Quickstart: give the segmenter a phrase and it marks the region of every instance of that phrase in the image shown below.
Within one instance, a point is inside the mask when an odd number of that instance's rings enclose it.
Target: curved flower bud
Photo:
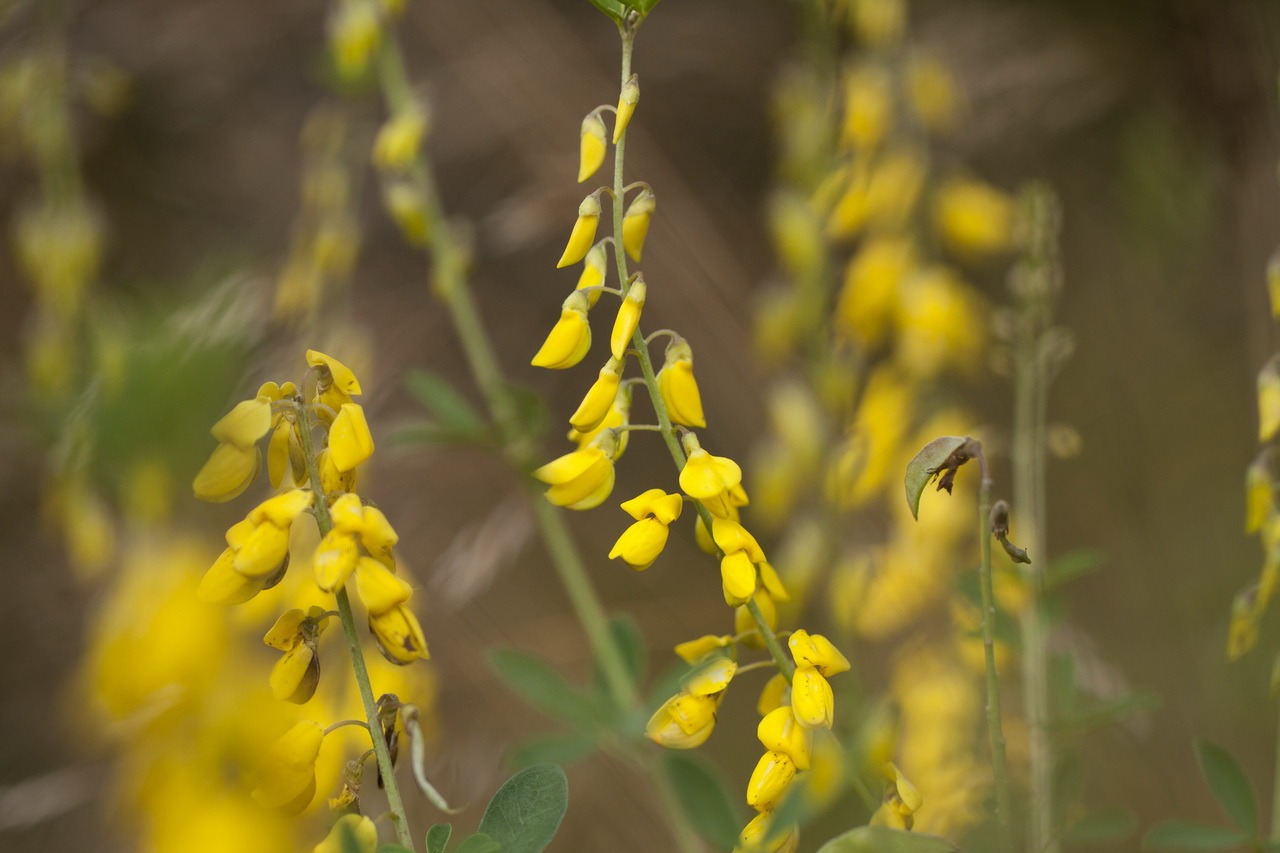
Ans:
[[[818,634],[811,635],[802,628],[793,632],[788,641],[789,648],[798,667],[815,667],[822,675],[827,677],[850,670],[850,661],[825,637]]]
[[[267,754],[261,779],[252,793],[255,800],[267,808],[280,808],[296,814],[305,809],[314,796],[316,787],[315,765],[324,735],[322,727],[313,720],[301,720],[271,746]]]
[[[370,616],[369,627],[377,642],[380,651],[387,660],[398,665],[408,665],[418,658],[427,659],[429,655],[425,639],[416,616],[408,609],[407,605],[402,604],[384,613]]]
[[[746,795],[747,804],[762,810],[776,803],[795,777],[797,767],[791,757],[783,752],[769,751],[759,761],[748,784]]]
[[[593,244],[601,213],[601,206],[597,192],[586,197],[579,206],[578,216],[565,249],[556,267],[562,268],[583,260]]]
[[[220,442],[242,448],[252,447],[270,431],[272,416],[270,399],[263,394],[254,399],[240,402],[227,414],[217,421],[211,428],[212,435]]]
[[[653,214],[656,209],[656,197],[647,186],[633,200],[625,212],[622,229],[622,243],[627,254],[636,262],[640,261],[644,244]]]
[[[256,579],[268,577],[277,572],[288,557],[289,533],[288,528],[281,528],[267,520],[257,525],[244,546],[236,552],[233,564],[235,570],[247,577]]]
[[[743,472],[737,463],[726,457],[713,456],[701,448],[695,435],[690,433],[684,436],[683,442],[688,458],[679,476],[679,483],[684,493],[698,500],[711,499],[740,484]]]
[[[651,718],[646,727],[646,736],[661,746],[674,749],[688,749],[697,747],[705,742],[714,728],[718,703],[718,696],[696,696],[686,693],[680,693],[665,702]]]
[[[833,724],[834,698],[832,690],[826,679],[814,666],[798,666],[792,681],[792,705],[796,718],[806,726],[822,726],[830,729]]]
[[[227,443],[220,443],[196,476],[193,483],[193,491],[196,498],[210,502],[224,502],[232,500],[244,492],[256,476],[261,467],[261,453],[255,445],[243,448]]]
[[[211,604],[234,605],[243,603],[251,599],[269,584],[272,578],[252,578],[244,575],[234,569],[235,549],[226,548],[203,577],[196,591],[197,600]]]
[[[616,448],[616,440],[611,432],[603,432],[591,445],[564,455],[540,467],[533,472],[533,477],[549,486],[545,494],[550,503],[572,509],[590,509],[602,503],[611,492],[615,478],[615,473],[611,451]]]
[[[338,529],[344,532],[354,534],[363,533],[366,523],[365,509],[358,494],[346,493],[333,500],[329,507],[330,519],[334,529]]]
[[[766,749],[787,754],[793,761],[797,770],[808,770],[810,765],[811,745],[811,730],[798,722],[790,706],[781,706],[769,712],[760,722],[757,732],[759,740]]]
[[[603,421],[590,431],[582,432],[571,427],[566,437],[581,448],[591,445],[605,430],[614,430],[628,425],[632,396],[631,385],[621,384],[608,414]],[[620,430],[617,434],[616,449],[613,454],[615,461],[622,456],[629,442],[630,430]]]
[[[637,273],[617,313],[611,335],[610,341],[612,354],[615,359],[621,360],[637,329],[646,298],[647,288],[642,275]]]
[[[359,558],[355,569],[357,595],[364,604],[371,616],[377,616],[407,602],[412,594],[412,587],[408,582],[392,573],[380,562],[368,556]]]
[[[338,818],[323,841],[314,847],[313,853],[375,853],[378,845],[377,828],[371,819],[360,814],[348,813]],[[354,841],[354,847],[349,846]]]
[[[699,390],[693,372],[691,348],[683,338],[675,338],[667,347],[663,366],[657,374],[658,387],[669,416],[673,422],[690,428],[706,428],[706,423]]]
[[[721,560],[722,590],[726,603],[733,608],[743,605],[753,596],[757,587],[757,569],[745,552],[739,551],[728,555]]]
[[[574,428],[582,432],[589,431],[601,423],[608,414],[616,398],[622,371],[622,362],[616,358],[610,358],[572,416],[569,422]]]
[[[329,432],[328,446],[334,466],[341,472],[351,471],[370,457],[374,451],[374,444],[362,406],[354,403],[348,403],[341,406]]]
[[[587,318],[590,302],[585,294],[576,291],[563,302],[561,316],[531,361],[531,365],[551,369],[565,369],[579,363],[589,351],[591,343],[591,330]]]
[[[675,648],[675,653],[689,664],[696,664],[702,659],[713,652],[726,648],[733,642],[733,637],[726,635],[705,635],[699,638],[679,644]]]
[[[381,510],[374,506],[365,506],[363,510],[363,527],[360,533],[361,542],[370,555],[394,572],[397,568],[393,549],[398,542],[398,534],[392,527]]]
[[[312,492],[300,489],[291,489],[280,493],[262,502],[246,516],[247,521],[255,525],[270,523],[281,528],[289,528],[299,515],[311,507],[314,496]]]
[[[895,764],[888,762],[884,769],[885,773],[889,780],[885,787],[882,803],[871,816],[869,823],[874,826],[885,826],[906,831],[911,830],[914,824],[914,814],[923,804],[923,799],[918,791]]]
[[[576,290],[587,291],[586,296],[590,307],[594,307],[601,295],[602,290],[593,288],[599,288],[604,284],[607,266],[607,251],[601,242],[593,246],[584,259],[584,265],[576,286]]]
[[[621,89],[612,139],[613,144],[617,144],[624,134],[638,103],[640,92],[638,81],[638,75],[633,73]]]
[[[737,670],[739,664],[727,655],[716,655],[701,661],[683,680],[683,691],[695,696],[713,696],[722,692],[726,689]]]
[[[294,467],[294,482],[300,485],[306,481],[305,474],[299,479],[297,468],[293,465],[294,447],[298,442],[295,425],[283,418],[272,430],[267,451],[267,464],[269,481],[273,489],[279,487],[283,481],[286,468]],[[303,467],[305,473],[305,459]]]
[[[741,552],[745,553],[753,563],[765,561],[765,555],[755,538],[738,522],[726,518],[714,517],[712,524],[712,536],[717,546],[726,554]]]
[[[580,133],[580,159],[577,181],[581,183],[598,171],[605,159],[607,148],[605,125],[598,112],[592,112],[582,121]]]

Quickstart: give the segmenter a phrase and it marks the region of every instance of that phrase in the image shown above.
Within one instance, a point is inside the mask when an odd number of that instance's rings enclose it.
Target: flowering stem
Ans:
[[[978,501],[979,533],[981,548],[980,581],[982,604],[982,624],[987,690],[986,712],[988,733],[991,747],[996,800],[996,815],[1004,850],[1008,853],[1014,852],[1010,790],[1007,768],[1005,739],[1003,734],[999,684],[994,651],[994,626],[996,614],[993,591],[992,574],[990,518],[992,481],[986,459],[979,442],[971,440],[971,449],[979,462],[981,473]]]
[[[335,591],[338,612],[349,651],[356,680],[366,715],[367,725],[385,788],[389,808],[399,843],[410,850],[416,850],[396,780],[388,746],[378,719],[378,712],[367,668],[356,629],[348,595],[345,586]],[[299,435],[313,493],[317,524],[321,536],[327,535],[333,527],[322,485],[312,437],[313,424],[308,403],[299,407]],[[318,375],[312,368],[304,379],[305,399],[313,398]]]

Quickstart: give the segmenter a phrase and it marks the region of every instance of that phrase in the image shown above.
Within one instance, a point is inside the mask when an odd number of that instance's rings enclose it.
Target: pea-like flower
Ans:
[[[696,664],[713,652],[718,652],[732,644],[734,638],[729,635],[705,635],[699,638],[679,644],[675,648],[676,654],[691,665]]]
[[[742,525],[728,519],[716,517],[713,521],[712,536],[716,545],[724,555],[721,561],[722,587],[726,603],[733,607],[744,605],[756,593],[759,578],[757,564],[765,563],[765,555],[756,540]]]
[[[630,424],[630,410],[632,399],[632,385],[621,384],[610,409],[603,420],[591,430],[583,432],[571,427],[566,437],[580,448],[589,447],[605,430],[615,430],[617,437],[616,449],[613,455],[615,461],[622,456],[629,442],[630,430],[623,429]]]
[[[429,658],[428,648],[419,622],[416,617],[406,604],[401,604],[381,614],[371,614],[369,618],[369,627],[383,656],[392,663],[403,666],[412,663],[416,660]]]
[[[607,266],[607,253],[603,243],[598,243],[590,249],[583,262],[583,268],[576,285],[576,290],[585,291],[589,307],[594,307],[603,292],[601,288],[605,281]]]
[[[264,807],[280,809],[293,814],[299,813],[309,805],[316,792],[316,778],[315,765],[325,732],[317,722],[302,719],[269,748],[258,784],[251,794]]]
[[[789,648],[797,666],[814,666],[823,676],[827,677],[847,671],[851,668],[850,662],[825,636],[818,634],[809,634],[805,629],[798,629],[793,632],[788,641]]]
[[[551,369],[564,369],[577,365],[585,356],[591,347],[591,331],[588,319],[590,300],[585,293],[576,290],[563,302],[561,316],[531,361],[531,365]]]
[[[393,572],[396,566],[393,549],[398,540],[398,535],[380,510],[371,506],[362,506],[360,498],[356,495],[348,493],[336,499],[330,507],[331,530],[320,541],[313,556],[313,569],[317,585],[326,592],[333,592],[344,586],[361,558],[361,547],[372,558]]]
[[[871,816],[869,823],[874,826],[885,826],[903,830],[911,830],[914,823],[914,813],[918,811],[923,804],[923,799],[917,790],[896,765],[890,762],[884,768],[888,781],[885,786],[882,803]]]
[[[697,438],[692,432],[683,436],[683,444],[688,458],[679,476],[679,482],[682,490],[689,496],[699,500],[707,500],[719,497],[723,493],[740,485],[742,478],[741,468],[736,462],[726,457],[713,456],[702,448]]]
[[[634,261],[639,262],[652,217],[656,209],[656,198],[652,191],[646,187],[636,197],[628,207],[623,218],[622,232],[622,241],[626,252]]]
[[[683,506],[683,497],[677,493],[669,494],[655,487],[620,505],[622,509],[637,520],[618,539],[609,553],[609,559],[621,558],[635,570],[646,570],[657,558],[665,546],[669,535],[669,525],[680,516]]]
[[[700,696],[682,692],[666,701],[651,718],[646,727],[646,736],[661,746],[674,749],[691,749],[702,745],[710,736],[716,721],[716,711],[722,694]]]
[[[666,347],[664,363],[657,375],[658,388],[669,416],[674,423],[693,428],[706,428],[706,423],[699,390],[693,373],[692,350],[683,338],[676,337]]]
[[[344,364],[331,356],[315,350],[307,350],[305,356],[308,365],[320,371],[320,378],[317,384],[316,399],[308,402],[320,402],[336,413],[345,403],[351,403],[353,397],[363,395],[360,383],[352,370]]]
[[[582,121],[580,133],[580,160],[577,180],[580,184],[598,171],[605,159],[607,148],[605,125],[598,112],[592,112]]]
[[[327,624],[326,612],[321,608],[312,606],[307,612],[294,608],[281,615],[263,639],[264,643],[285,652],[273,667],[268,682],[276,699],[304,705],[314,695],[320,676],[320,663],[317,649],[319,637]]]
[[[762,718],[757,730],[758,738],[767,750],[785,753],[791,758],[797,770],[809,770],[810,763],[812,735],[810,729],[800,724],[790,706],[783,705],[771,711]]]
[[[278,463],[281,451],[287,459],[292,444],[297,444],[296,427],[286,418],[285,410],[273,412],[273,403],[296,397],[296,388],[291,382],[281,386],[272,381],[262,385],[253,399],[242,401],[212,426],[210,431],[219,443],[214,452],[196,476],[192,486],[196,498],[212,502],[225,502],[239,496],[257,476],[263,464],[258,442],[271,431],[273,452],[269,450],[269,471],[273,487],[278,487],[283,475],[283,465]],[[305,474],[298,471],[295,464],[295,482],[305,483]]]
[[[774,814],[772,810],[767,809],[760,812],[744,827],[734,848],[734,853],[793,853],[798,848],[799,836],[797,827],[793,824],[783,827],[772,826]]]
[[[414,105],[390,116],[379,130],[375,139],[372,154],[372,162],[381,172],[402,172],[407,170],[417,156],[428,127],[428,115],[420,106]]]
[[[636,331],[646,299],[647,289],[643,276],[637,272],[615,318],[610,340],[612,354],[615,359],[621,360]]]
[[[834,699],[832,689],[824,676],[814,666],[798,666],[792,680],[792,706],[797,719],[806,726],[817,726],[832,727],[834,716]]]
[[[205,602],[231,605],[246,602],[261,591],[272,587],[281,580],[288,566],[289,531],[294,520],[311,506],[313,494],[308,490],[292,489],[270,498],[251,511],[247,517],[230,528],[226,535],[227,547],[203,577],[197,591],[197,597]]]
[[[609,413],[617,396],[622,370],[622,362],[616,358],[611,358],[600,371],[597,378],[570,419],[570,424],[579,432],[588,432],[600,424]]]
[[[581,261],[585,258],[593,244],[602,209],[598,191],[586,197],[579,206],[578,215],[565,249],[556,267],[561,268]]]
[[[535,470],[532,477],[550,486],[544,494],[552,504],[578,510],[591,509],[601,504],[611,492],[615,481],[614,454],[619,442],[612,431],[601,433],[591,444],[555,459]]]
[[[342,815],[334,823],[325,839],[313,848],[313,853],[375,853],[378,845],[377,828],[371,819],[363,815],[351,813]],[[354,847],[350,846],[354,841]]]
[[[748,804],[758,809],[765,809],[775,805],[795,777],[797,768],[791,757],[785,752],[769,751],[762,756],[753,772],[747,788],[746,799]]]
[[[335,468],[341,472],[349,472],[368,459],[374,451],[373,439],[362,406],[354,403],[348,403],[341,406],[329,432],[328,449]]]

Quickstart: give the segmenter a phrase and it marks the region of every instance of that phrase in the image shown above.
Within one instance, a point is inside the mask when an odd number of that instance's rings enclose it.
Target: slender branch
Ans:
[[[348,594],[345,586],[335,592],[338,612],[350,655],[353,669],[366,715],[368,729],[384,784],[390,810],[399,843],[412,851],[416,850],[395,776],[388,746],[378,718],[378,712],[366,664],[357,633]],[[313,424],[309,406],[304,402],[299,411],[299,435],[306,462],[315,505],[317,523],[321,536],[327,535],[333,527],[322,485],[312,437]],[[317,375],[312,368],[304,379],[305,399],[313,397]]]

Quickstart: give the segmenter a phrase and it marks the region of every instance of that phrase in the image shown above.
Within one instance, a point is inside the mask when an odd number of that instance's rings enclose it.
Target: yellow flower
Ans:
[[[622,232],[622,243],[627,254],[636,262],[640,261],[644,244],[653,214],[656,209],[656,198],[650,189],[646,187],[636,197],[628,207],[623,219]]]
[[[897,322],[900,332],[897,342],[897,361],[913,376],[929,378],[949,367],[969,372],[976,367],[985,343],[985,321],[976,297],[964,286],[953,272],[944,267],[936,266],[916,273],[905,282],[897,308]]]
[[[383,180],[382,195],[384,206],[401,233],[406,242],[415,247],[426,247],[429,242],[431,225],[425,199],[420,190],[407,180]]]
[[[640,92],[638,81],[638,75],[632,74],[622,88],[617,109],[615,125],[612,140],[616,146],[626,129],[638,103]]]
[[[766,809],[775,804],[794,779],[797,768],[791,757],[783,752],[771,751],[765,753],[759,761],[748,784],[746,798],[748,805],[761,810]]]
[[[606,127],[598,112],[592,112],[582,121],[580,135],[580,161],[577,181],[581,183],[594,174],[604,162],[607,150],[606,135]]]
[[[919,810],[924,801],[917,790],[896,765],[891,762],[884,769],[890,781],[886,784],[882,803],[873,814],[869,822],[872,826],[885,826],[906,831],[911,830],[914,824],[913,814]]]
[[[312,720],[301,720],[273,744],[267,753],[260,781],[252,793],[255,800],[267,808],[277,808],[293,813],[299,813],[309,805],[316,791],[315,765],[324,735],[322,727]]]
[[[695,435],[689,432],[682,441],[688,457],[679,477],[680,488],[689,496],[699,500],[715,498],[727,490],[733,489],[741,483],[742,475],[740,466],[730,458],[713,456],[702,449]]]
[[[399,111],[388,118],[379,130],[374,142],[372,161],[375,167],[385,172],[404,171],[414,162],[427,129],[427,115],[420,107],[415,106]]]
[[[853,335],[865,346],[876,347],[885,339],[891,330],[902,281],[915,264],[915,252],[911,241],[898,237],[877,237],[866,241],[849,262],[836,308],[836,320],[840,327]]]
[[[586,294],[576,290],[563,303],[561,316],[532,360],[531,365],[551,369],[565,369],[579,363],[589,351],[591,343],[591,330],[587,318],[590,302]]]
[[[270,577],[283,570],[288,557],[289,533],[293,521],[310,507],[313,495],[309,491],[293,489],[267,500],[250,512],[246,519],[252,527],[239,539],[244,527],[237,532],[238,546],[229,540],[236,552],[233,563],[234,569],[249,578]]]
[[[699,391],[693,372],[691,348],[683,338],[675,337],[667,347],[663,365],[656,377],[660,393],[669,416],[674,423],[693,428],[706,428],[706,423]]]
[[[833,723],[834,698],[831,687],[825,678],[814,666],[798,666],[792,680],[792,705],[796,718],[806,726],[824,726],[831,729]]]
[[[565,249],[556,267],[561,268],[583,260],[594,242],[601,212],[601,206],[597,192],[586,197],[579,206],[578,216]]]
[[[1006,193],[985,183],[967,179],[951,179],[938,190],[934,202],[934,219],[940,234],[949,246],[962,254],[983,255],[1004,251],[1009,247],[1013,231],[1014,204]]]
[[[797,770],[808,770],[810,765],[812,730],[800,724],[790,706],[781,706],[771,711],[762,718],[757,730],[758,739],[767,750],[784,753],[791,758]]]
[[[196,592],[197,598],[201,601],[212,604],[234,605],[243,603],[251,599],[259,592],[274,585],[282,578],[287,565],[281,567],[278,576],[248,577],[235,570],[234,565],[236,553],[232,548],[226,548],[202,578]]]
[[[365,506],[362,511],[360,533],[361,543],[371,556],[393,571],[397,568],[393,550],[399,539],[398,534],[392,527],[381,510],[374,506]]]
[[[331,47],[339,73],[346,79],[356,78],[365,72],[370,58],[378,47],[381,36],[377,12],[372,3],[362,2],[342,2],[334,5],[329,22],[329,35]]]
[[[713,696],[724,691],[731,681],[737,670],[737,663],[727,655],[714,655],[698,663],[692,671],[683,678],[683,692],[696,696]]]
[[[610,341],[612,354],[615,359],[621,360],[637,329],[648,290],[641,274],[637,273],[616,315]]]
[[[724,635],[719,636],[713,635],[705,635],[697,639],[678,644],[675,648],[676,654],[691,665],[697,663],[711,653],[725,648],[733,642],[732,636]]]
[[[334,466],[341,472],[351,471],[370,457],[374,450],[374,444],[362,406],[354,403],[348,403],[341,406],[329,432],[328,446]]]
[[[320,477],[320,489],[327,495],[354,492],[357,470],[340,471],[334,463],[332,455],[327,447],[317,455],[316,462]]]
[[[223,502],[230,501],[244,492],[256,476],[261,467],[261,454],[256,446],[243,448],[230,444],[219,444],[209,459],[197,474],[193,484],[194,495],[198,499],[211,502]]]
[[[412,586],[403,579],[394,574],[380,562],[370,557],[359,557],[355,570],[357,595],[372,616],[380,615],[407,602],[412,594]]]
[[[325,839],[314,847],[313,853],[374,853],[378,845],[377,829],[372,820],[365,816],[357,814],[345,814],[338,818],[334,823]],[[354,847],[348,845],[354,841]]]
[[[1280,354],[1266,364],[1257,376],[1257,389],[1259,412],[1259,442],[1265,442],[1271,439],[1280,428]]]
[[[789,649],[798,667],[815,667],[823,676],[827,677],[850,670],[850,664],[847,658],[824,636],[817,634],[811,635],[803,629],[796,629],[788,640]]]
[[[785,695],[790,688],[790,683],[780,671],[771,677],[762,690],[757,703],[757,711],[762,717],[782,706],[785,700]]]
[[[669,525],[680,516],[683,506],[682,497],[678,494],[668,494],[659,489],[651,489],[622,504],[622,509],[637,520],[618,539],[608,555],[611,560],[620,557],[635,570],[647,569],[654,562],[665,546],[669,533]]]
[[[593,429],[603,421],[611,409],[616,398],[622,371],[622,362],[616,358],[611,358],[600,371],[596,380],[586,394],[577,409],[570,418],[569,423],[578,431],[587,432]]]
[[[344,586],[355,568],[360,555],[356,537],[350,532],[335,526],[331,531],[322,538],[313,555],[312,567],[317,587],[326,592],[334,592]]]
[[[662,705],[651,718],[646,727],[646,736],[661,746],[674,749],[690,749],[702,745],[710,735],[716,722],[716,712],[721,694],[698,696],[683,692],[674,696]]]
[[[273,667],[268,682],[276,699],[304,705],[314,695],[320,675],[320,667],[317,649],[318,639],[327,623],[324,609],[312,606],[307,613],[295,608],[282,615],[264,637],[264,643],[285,652]]]
[[[755,566],[745,552],[736,552],[724,556],[721,562],[722,592],[727,604],[732,607],[743,605],[753,597],[757,587],[757,572]]]
[[[875,229],[896,230],[903,228],[914,211],[922,189],[927,171],[927,158],[922,150],[908,147],[887,152],[871,172],[866,197],[868,224]]]
[[[742,829],[733,853],[794,853],[798,846],[799,836],[797,827],[793,824],[787,827],[776,829],[771,826],[773,815],[771,810],[765,809],[758,814]]]
[[[253,399],[240,402],[232,410],[213,425],[211,432],[218,441],[241,448],[252,447],[270,431],[272,419],[271,402],[264,394]]]
[[[1275,496],[1270,467],[1270,453],[1265,451],[1247,468],[1246,483],[1246,515],[1245,532],[1250,533],[1260,530],[1271,516],[1274,509]]]
[[[631,385],[621,384],[610,409],[603,421],[591,430],[584,432],[571,427],[566,437],[580,448],[588,446],[605,431],[618,429],[628,425],[632,395]],[[617,433],[617,448],[613,455],[615,460],[620,458],[628,445],[630,432],[624,429]]]
[[[607,268],[607,253],[603,243],[598,243],[592,247],[584,259],[583,268],[576,286],[576,290],[585,291],[588,302],[588,307],[594,307],[601,295]]]
[[[590,445],[562,456],[533,471],[533,477],[549,486],[545,494],[548,500],[554,505],[581,510],[594,508],[604,501],[611,492],[615,478],[613,453],[618,443],[612,432],[603,432]]]
[[[418,658],[427,659],[429,655],[426,642],[420,625],[415,615],[404,603],[380,614],[371,614],[369,618],[369,628],[375,639],[380,651],[387,660],[397,665],[408,665]]]

